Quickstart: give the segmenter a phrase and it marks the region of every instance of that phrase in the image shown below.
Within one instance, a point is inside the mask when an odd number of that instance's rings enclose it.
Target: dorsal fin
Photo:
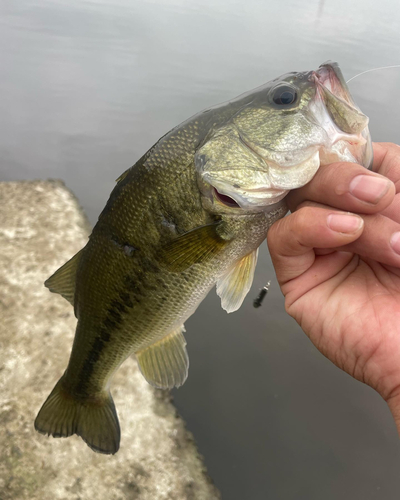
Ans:
[[[183,325],[176,330],[162,338],[162,339],[146,348],[135,353],[141,373],[150,384],[158,388],[169,389],[183,385],[188,375],[189,360],[186,349],[186,342],[183,333],[185,330]]]
[[[53,275],[46,280],[44,284],[51,292],[60,294],[62,296],[74,306],[74,299],[77,268],[81,257],[83,248],[81,250],[76,254],[53,274]]]
[[[221,306],[229,313],[239,309],[252,284],[258,255],[258,248],[240,260],[223,276],[217,281],[217,293],[221,298]]]
[[[120,182],[126,177],[132,168],[133,167],[130,167],[125,171],[117,178],[115,182],[118,184]]]

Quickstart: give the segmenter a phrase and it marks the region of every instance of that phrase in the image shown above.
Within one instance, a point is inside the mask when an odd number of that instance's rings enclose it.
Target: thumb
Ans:
[[[284,286],[287,282],[296,278],[305,273],[314,264],[316,257],[314,249],[327,249],[340,247],[352,242],[361,236],[364,225],[363,219],[359,215],[313,206],[306,206],[273,224],[267,235],[267,243],[280,287]]]

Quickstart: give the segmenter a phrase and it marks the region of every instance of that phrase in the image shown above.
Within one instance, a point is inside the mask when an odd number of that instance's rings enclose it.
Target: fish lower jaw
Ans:
[[[267,160],[268,168],[265,179],[265,184],[258,187],[238,188],[227,182],[206,179],[219,193],[232,199],[237,205],[236,211],[239,207],[247,212],[255,212],[268,210],[272,206],[278,203],[288,194],[290,190],[300,188],[310,182],[320,167],[337,162],[355,162],[362,163],[363,152],[368,143],[367,139],[360,134],[349,135],[337,134],[331,144],[322,146],[316,150],[305,160],[294,165],[280,165]],[[221,199],[217,201],[222,205]]]
[[[235,200],[241,209],[252,212],[263,211],[265,208],[275,204],[282,200],[290,190],[273,187],[264,187],[257,189],[248,189],[242,192],[229,190],[230,189],[224,190],[224,194]]]
[[[324,166],[331,163],[340,162],[360,162],[362,157],[362,151],[366,141],[362,138],[357,137],[344,139],[340,138],[329,147],[322,147],[320,150],[320,166]]]
[[[256,193],[249,192],[246,198],[244,198],[242,203],[245,207],[249,209],[253,208],[255,209],[262,210],[274,205],[279,202],[288,194],[289,190],[288,189],[273,188],[263,191],[258,191],[257,194],[259,196],[251,196]]]

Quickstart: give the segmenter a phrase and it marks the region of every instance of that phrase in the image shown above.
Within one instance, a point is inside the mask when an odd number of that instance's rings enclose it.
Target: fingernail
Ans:
[[[364,222],[362,218],[356,215],[350,214],[330,214],[327,218],[327,224],[330,229],[336,232],[343,233],[354,233],[358,231],[362,226]]]
[[[398,254],[400,254],[400,232],[397,232],[393,234],[390,240],[390,244],[391,244],[393,250]]]
[[[372,204],[377,204],[384,195],[386,194],[390,187],[391,182],[387,179],[380,177],[369,175],[357,175],[351,182],[349,188],[351,194],[358,199]]]

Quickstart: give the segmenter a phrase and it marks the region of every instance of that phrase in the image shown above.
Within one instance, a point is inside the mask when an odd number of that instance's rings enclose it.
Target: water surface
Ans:
[[[347,79],[366,69],[400,63],[400,9],[397,0],[328,0],[248,1],[209,0],[204,2],[168,1],[3,0],[0,4],[0,165],[0,180],[60,178],[74,191],[93,224],[120,174],[130,166],[165,132],[201,109],[233,97],[287,71],[314,69],[327,59],[338,60]],[[294,321],[287,316],[267,253],[264,247],[252,292],[240,311],[227,316],[213,292],[186,325],[191,366],[189,380],[173,395],[179,410],[193,432],[213,478],[226,500],[235,500],[322,500],[380,498],[390,500],[399,498],[400,445],[386,404],[369,388],[357,382],[333,366],[311,344]],[[400,69],[367,74],[349,83],[356,100],[370,118],[373,140],[400,142]],[[259,288],[271,279],[272,287],[263,307],[254,311],[251,303]],[[130,445],[123,437],[122,446]]]

